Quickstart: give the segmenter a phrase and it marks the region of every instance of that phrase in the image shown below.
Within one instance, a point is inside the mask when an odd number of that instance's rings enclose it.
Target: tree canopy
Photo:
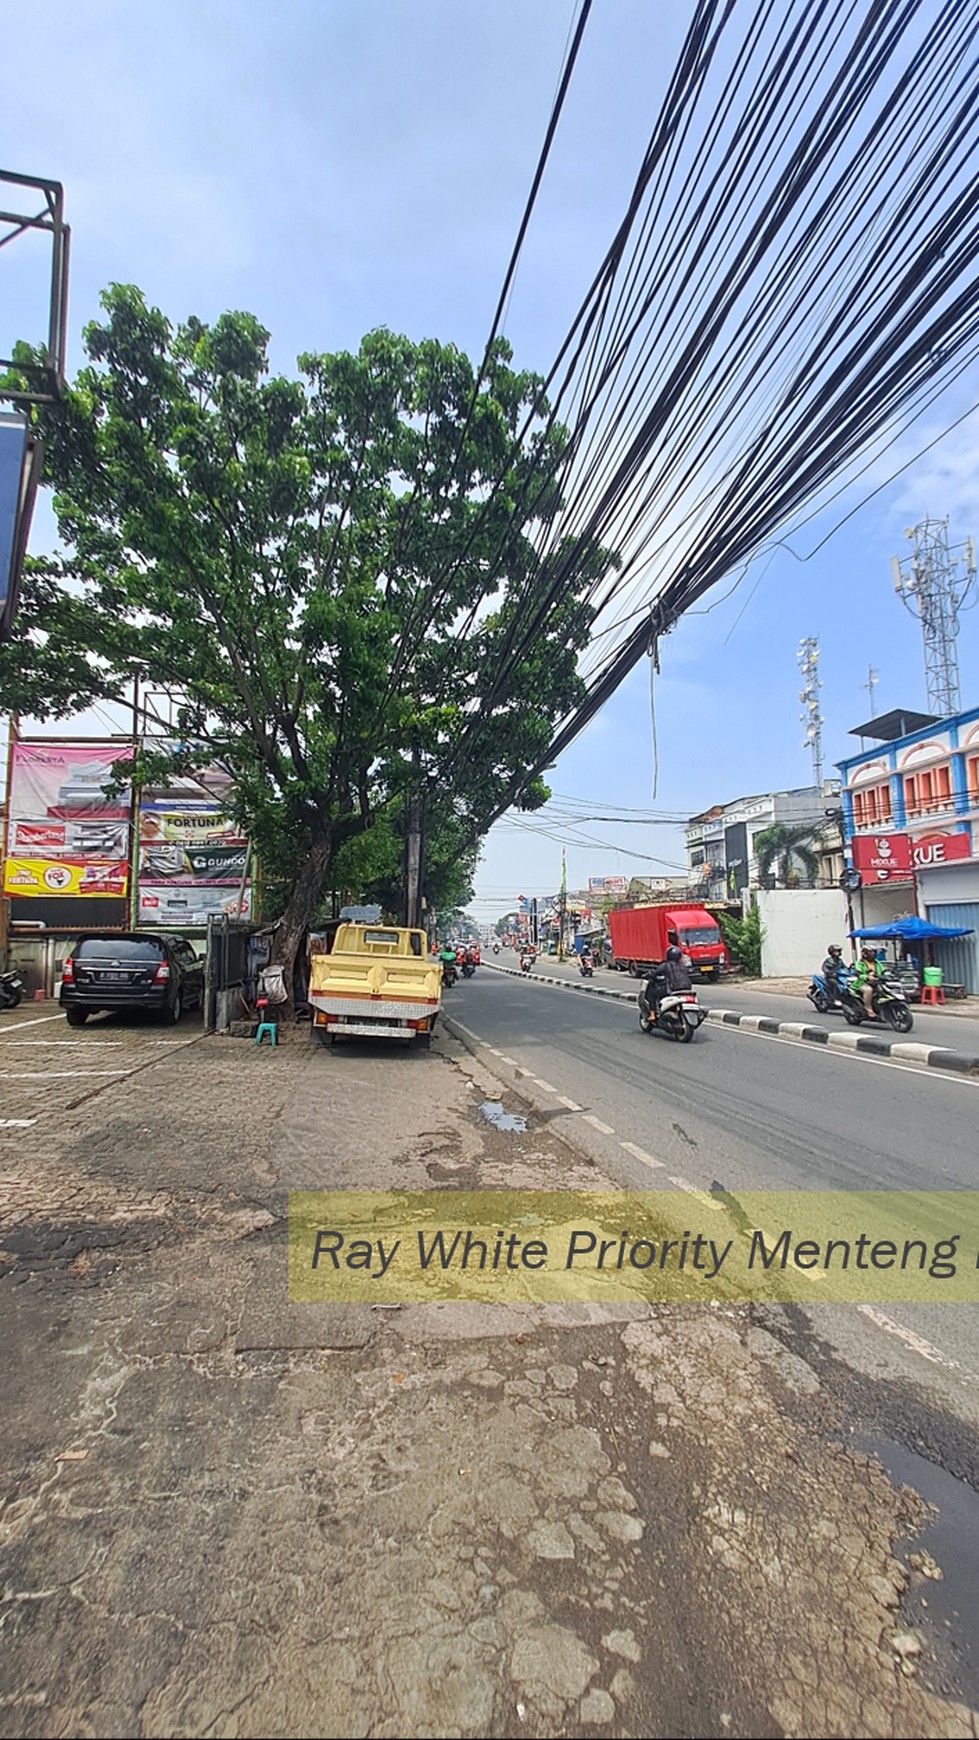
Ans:
[[[334,854],[419,787],[460,850],[471,849],[496,805],[540,762],[561,717],[583,693],[576,666],[592,617],[582,595],[612,558],[592,547],[499,694],[499,664],[519,615],[547,593],[550,573],[536,559],[534,543],[560,508],[552,478],[567,436],[547,418],[539,376],[512,370],[509,346],[496,340],[480,372],[455,346],[374,330],[355,353],[304,354],[297,379],[269,373],[269,334],[250,313],[225,313],[210,327],[195,317],[175,326],[133,286],[114,285],[102,297],[104,318],[84,331],[87,358],[57,415],[42,411],[47,465],[63,550],[28,567],[15,639],[0,651],[0,703],[9,710],[59,718],[95,699],[122,698],[134,678],[177,697],[179,733],[224,759],[234,775],[237,814],[287,896],[283,933],[286,958],[313,912]],[[533,808],[547,793],[539,780],[523,791],[522,804]],[[464,783],[455,775],[461,741],[466,746]]]

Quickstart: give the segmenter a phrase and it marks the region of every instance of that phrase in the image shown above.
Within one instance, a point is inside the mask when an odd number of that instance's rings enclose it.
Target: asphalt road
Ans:
[[[783,1021],[802,1021],[834,1031],[844,1031],[847,1025],[839,1012],[818,1014],[806,996],[768,991],[750,982],[730,983],[723,979],[715,983],[708,982],[697,986],[699,997],[706,1007],[767,1015]],[[979,1016],[972,1005],[951,1003],[943,1010],[924,1009],[916,1004],[912,1006],[914,1025],[911,1038],[930,1045],[950,1047],[979,1056]],[[635,995],[641,982],[633,976],[598,968],[592,982],[599,988]],[[582,983],[578,967],[543,956],[533,971],[538,974],[562,978],[578,984]],[[518,959],[508,951],[486,963],[513,971]],[[877,1031],[864,1026],[863,1032]]]
[[[496,1051],[495,1067],[512,1078],[556,1128],[563,1129],[624,1187],[729,1191],[822,1189],[907,1191],[974,1190],[979,1182],[979,1084],[962,1078],[706,1023],[684,1047],[639,1031],[635,1013],[627,1005],[484,971],[447,995],[446,1008],[468,1035]],[[808,1322],[841,1357],[864,1375],[913,1385],[963,1422],[979,1427],[979,1308],[938,1304],[806,1307]]]

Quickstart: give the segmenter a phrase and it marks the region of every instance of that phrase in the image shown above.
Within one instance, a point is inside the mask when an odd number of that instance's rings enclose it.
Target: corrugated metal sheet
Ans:
[[[933,944],[935,965],[942,967],[945,982],[963,984],[969,994],[979,994],[979,903],[940,903],[926,906],[926,916],[937,925],[952,927],[970,927],[974,934],[962,938],[938,939]]]

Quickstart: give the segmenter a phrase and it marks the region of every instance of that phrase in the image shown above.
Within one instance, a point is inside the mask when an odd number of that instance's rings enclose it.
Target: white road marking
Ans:
[[[726,1033],[741,1034],[754,1040],[774,1040],[786,1046],[804,1049],[812,1055],[834,1058],[838,1061],[854,1061],[913,1074],[920,1080],[924,1077],[939,1077],[946,1082],[956,1082],[974,1090],[979,1086],[979,1077],[971,1077],[959,1072],[933,1069],[924,1064],[918,1065],[907,1062],[895,1062],[890,1058],[854,1050],[820,1045],[816,1043],[746,1030],[732,1024],[726,1024],[723,1029]],[[949,1048],[930,1046],[931,1051]]]
[[[678,1176],[669,1175],[669,1181],[677,1188],[689,1194],[699,1201],[703,1207],[709,1208],[712,1212],[724,1212],[724,1205],[714,1199],[706,1192],[699,1189],[683,1178]]]
[[[500,1052],[495,1053],[504,1064],[516,1068],[517,1064],[515,1059]]]
[[[906,1347],[931,1363],[936,1363],[955,1371],[961,1370],[960,1364],[943,1353],[932,1344],[870,1305],[862,1304],[857,1307],[859,1312],[869,1318],[876,1326],[898,1338]]]
[[[8,1118],[6,1119],[0,1119],[0,1128],[25,1128],[33,1126],[38,1121],[34,1118],[19,1119],[15,1118]]]
[[[37,1047],[50,1049],[63,1046],[78,1046],[119,1047],[124,1043],[119,1040],[105,1040],[99,1039],[73,1040],[53,1039],[49,1041],[44,1039],[18,1040],[6,1039],[2,1042],[11,1047]]]
[[[624,1150],[643,1163],[653,1168],[662,1168],[665,1164],[652,1156],[643,1149],[628,1141],[620,1141],[620,1145]]]
[[[604,1134],[611,1135],[615,1133],[612,1127],[608,1125],[594,1115],[583,1113],[583,1120],[587,1122],[593,1127]]]
[[[16,1023],[14,1030],[19,1030],[31,1026],[55,1020],[64,1020],[64,1016],[60,1012],[46,1017],[38,1017]]]
[[[124,1076],[133,1072],[128,1069],[98,1070],[80,1070],[29,1072],[0,1072],[0,1079],[26,1079],[41,1080],[82,1077],[87,1076]]]
[[[549,1093],[556,1094],[557,1090],[549,1083],[541,1078],[533,1077],[535,1084],[543,1090]]]
[[[576,1113],[582,1111],[582,1107],[575,1101],[565,1096],[557,1095],[558,1102],[563,1105],[566,1109]]]

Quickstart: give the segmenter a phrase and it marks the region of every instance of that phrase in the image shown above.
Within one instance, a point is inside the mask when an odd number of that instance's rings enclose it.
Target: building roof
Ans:
[[[906,709],[898,708],[851,729],[849,734],[882,742],[891,742],[939,722],[937,717]]]

